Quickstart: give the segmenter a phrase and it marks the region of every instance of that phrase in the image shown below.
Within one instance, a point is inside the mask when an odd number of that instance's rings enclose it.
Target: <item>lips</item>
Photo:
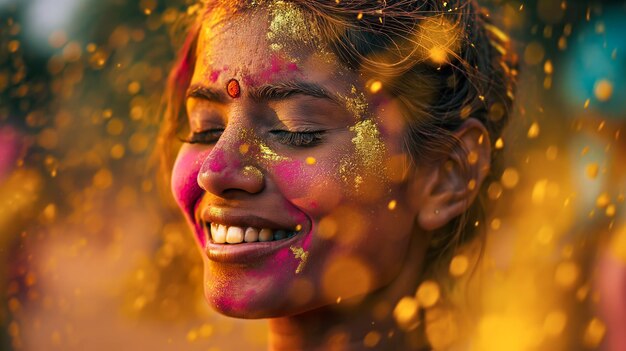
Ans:
[[[209,237],[212,242],[218,244],[237,244],[257,242],[264,242],[280,240],[292,237],[296,235],[301,227],[296,227],[295,230],[289,230],[281,229],[275,230],[268,228],[260,228],[248,227],[230,226],[213,222],[214,223],[210,223],[209,232]]]
[[[297,245],[306,235],[310,230],[310,221],[302,221],[303,223],[287,218],[283,215],[281,219],[276,220],[254,214],[240,209],[213,207],[204,207],[198,219],[201,223],[203,233],[199,233],[207,237],[206,252],[209,259],[220,262],[239,263],[254,263],[266,256],[274,254],[282,248],[288,248],[292,245]]]

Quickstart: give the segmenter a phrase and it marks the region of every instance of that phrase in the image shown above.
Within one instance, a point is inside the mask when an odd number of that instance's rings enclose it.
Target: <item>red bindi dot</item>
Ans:
[[[227,92],[229,96],[233,98],[237,98],[240,96],[241,90],[239,83],[236,79],[231,79],[227,84]]]

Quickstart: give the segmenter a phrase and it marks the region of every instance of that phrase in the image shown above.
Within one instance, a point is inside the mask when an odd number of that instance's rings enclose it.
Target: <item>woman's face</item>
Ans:
[[[394,102],[365,87],[369,84],[356,72],[344,68],[330,51],[316,39],[317,34],[292,6],[278,4],[268,10],[250,10],[221,23],[205,23],[198,37],[197,60],[187,99],[191,143],[183,144],[173,169],[172,188],[175,198],[192,226],[204,260],[206,297],[217,310],[230,316],[256,318],[292,315],[353,297],[358,298],[391,282],[403,264],[414,225],[414,211],[409,207],[406,181],[402,179],[402,119]]]

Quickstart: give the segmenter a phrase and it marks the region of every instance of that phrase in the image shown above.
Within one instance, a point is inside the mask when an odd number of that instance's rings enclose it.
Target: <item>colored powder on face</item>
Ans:
[[[300,261],[296,269],[295,273],[298,274],[302,271],[307,261],[308,257],[308,252],[306,251],[301,247],[291,246],[290,249],[294,256],[294,258],[300,260]]]
[[[215,150],[215,154],[212,158],[209,164],[209,170],[213,172],[221,172],[226,168],[227,164],[222,150]]]
[[[296,5],[286,2],[278,1],[271,5],[271,19],[268,32],[267,37],[277,49],[283,48],[286,40],[299,41],[303,43],[311,43],[314,38],[318,38],[317,31],[308,24],[305,15]]]
[[[287,64],[287,70],[290,71],[298,71],[299,69],[296,63],[292,62]]]
[[[289,158],[282,156],[278,154],[258,138],[251,129],[242,128],[239,132],[239,137],[242,143],[248,145],[248,153],[245,153],[251,157],[258,157],[257,161],[261,161],[270,162],[275,162],[291,160]]]
[[[296,63],[283,60],[279,55],[272,55],[270,58],[269,67],[268,67],[253,77],[255,78],[247,77],[247,79],[252,83],[256,85],[271,82],[272,78],[282,73],[289,72],[297,72],[299,69]]]
[[[253,166],[249,165],[248,165],[244,167],[243,171],[243,175],[247,177],[253,177],[257,179],[262,179],[263,177],[263,175],[261,171],[257,168]]]
[[[302,164],[298,161],[283,161],[275,166],[275,172],[281,179],[283,181],[287,183],[292,184],[296,183],[298,179],[302,178]]]
[[[352,86],[350,96],[341,97],[345,100],[346,109],[358,120],[363,120],[367,116],[369,107],[365,95],[361,92],[359,92],[355,86]]]
[[[178,158],[174,166],[174,170],[171,181],[172,191],[176,199],[179,204],[192,219],[193,217],[193,205],[198,197],[202,194],[203,190],[199,186],[197,182],[197,176],[200,169],[199,165],[201,165],[206,153],[195,154],[189,153]]]
[[[372,170],[379,169],[383,170],[384,166],[385,146],[381,139],[379,131],[372,118],[359,122],[354,126],[350,128],[350,131],[355,132],[356,136],[352,140],[352,142],[355,146],[360,163],[367,169]]]
[[[220,75],[221,71],[219,70],[212,70],[209,76],[209,80],[211,83],[215,83],[218,79]]]
[[[281,266],[286,264],[290,258],[290,254],[288,249],[286,248],[279,250],[274,257],[275,259],[275,263],[281,265]]]
[[[255,86],[259,84],[251,75],[247,74],[246,74],[242,76],[242,81],[245,86]]]
[[[386,152],[386,148],[383,142],[379,131],[375,123],[372,119],[368,119],[359,122],[348,130],[356,134],[351,140],[355,149],[355,154],[350,157],[346,157],[341,160],[339,167],[339,173],[343,181],[357,192],[359,192],[364,179],[373,176],[380,178],[381,181],[385,182],[386,166],[384,160]]]
[[[287,160],[287,158],[279,155],[266,145],[262,143],[258,144],[261,155],[262,158],[269,161],[282,161]]]

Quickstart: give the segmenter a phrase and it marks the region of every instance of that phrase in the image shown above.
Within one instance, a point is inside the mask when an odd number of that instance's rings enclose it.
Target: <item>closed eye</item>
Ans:
[[[208,129],[210,130],[191,132],[187,138],[180,140],[183,142],[191,144],[213,144],[217,142],[221,136],[224,130],[222,129]]]
[[[298,147],[311,147],[319,144],[323,139],[325,131],[301,131],[295,132],[283,130],[274,130],[269,132],[276,138],[276,140],[280,143],[291,146]]]

